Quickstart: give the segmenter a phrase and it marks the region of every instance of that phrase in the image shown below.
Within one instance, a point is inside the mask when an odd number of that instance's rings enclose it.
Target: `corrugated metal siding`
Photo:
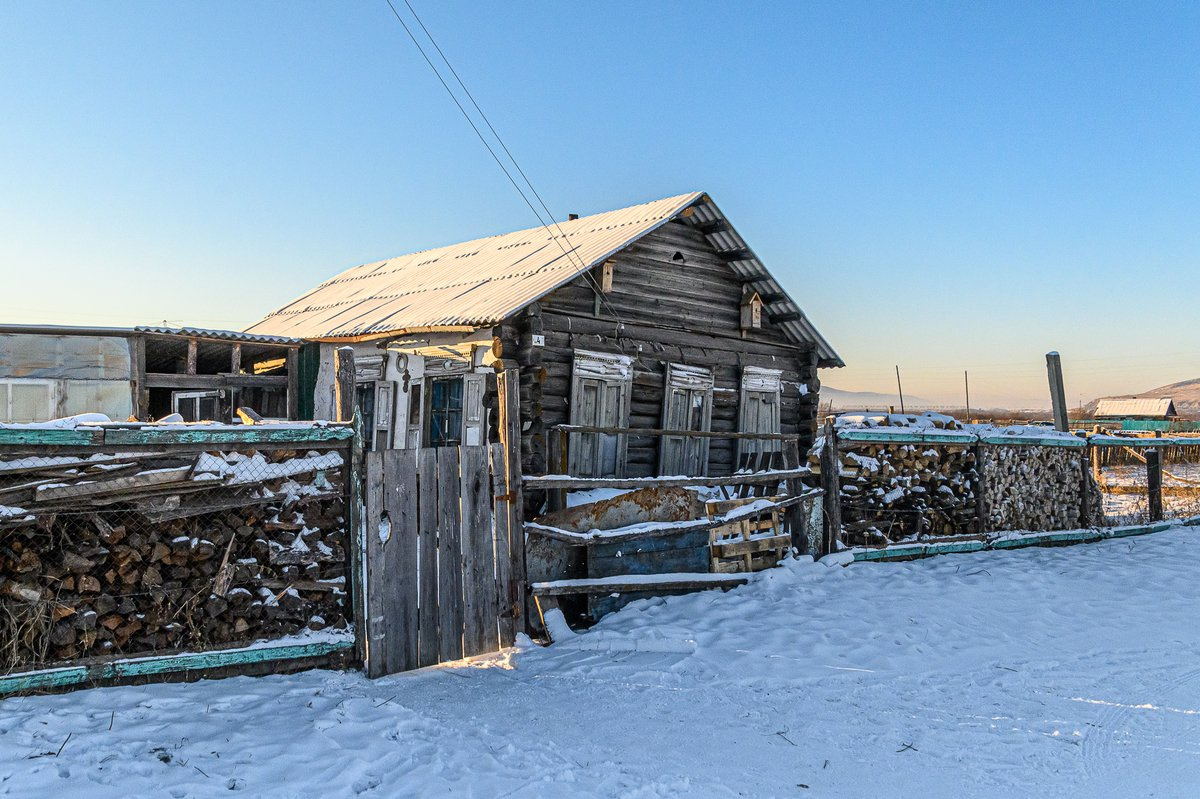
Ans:
[[[300,339],[282,336],[259,334],[237,331],[185,327],[137,326],[132,330],[141,333],[216,339],[247,343],[276,344],[286,345],[300,343]]]
[[[794,341],[816,344],[821,366],[845,365],[759,261],[705,193],[695,192],[561,223],[549,230],[540,227],[409,254],[348,269],[248,328],[247,333],[313,339],[353,338],[400,331],[444,327],[480,327],[498,322],[564,284],[692,207],[688,221],[696,225],[724,221],[722,229],[707,235],[718,250],[747,252],[748,259],[729,262],[733,271],[751,281],[760,294],[775,295],[767,305],[768,312],[792,318],[779,324]]]

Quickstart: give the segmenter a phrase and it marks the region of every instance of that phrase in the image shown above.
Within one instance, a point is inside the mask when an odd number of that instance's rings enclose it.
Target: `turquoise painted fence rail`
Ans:
[[[355,648],[353,640],[295,644],[267,645],[226,650],[143,657],[82,666],[68,666],[0,676],[0,696],[30,691],[72,687],[90,683],[238,666],[246,666],[315,658],[350,652]]]
[[[1027,533],[994,533],[983,539],[903,543],[879,548],[857,548],[850,550],[854,562],[880,562],[918,559],[948,554],[956,554],[994,550],[1016,549],[1037,546],[1077,544],[1132,537],[1161,532],[1180,526],[1191,527],[1200,526],[1200,516],[1182,520],[1141,525],[1130,525],[1108,528],[1085,528],[1073,530]]]
[[[132,426],[123,424],[111,426],[82,426],[70,429],[15,427],[0,427],[0,446],[63,447],[102,447],[108,445],[172,445],[275,444],[339,442],[353,438],[354,432],[352,426],[339,424],[294,425],[200,425],[184,427],[176,426]]]

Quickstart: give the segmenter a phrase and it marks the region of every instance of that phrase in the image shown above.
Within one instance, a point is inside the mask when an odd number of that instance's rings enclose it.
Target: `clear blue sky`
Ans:
[[[974,402],[1045,402],[1044,352],[1062,351],[1070,399],[1140,390],[1200,373],[1200,4],[832,3],[469,3],[412,1],[557,216],[603,210],[691,190],[707,190],[851,365],[824,378],[840,388],[889,390],[899,362],[909,393],[953,402],[969,368]],[[9,0],[0,14],[0,321],[121,325],[160,322],[242,327],[346,266],[536,223],[405,36],[385,2],[40,3]]]

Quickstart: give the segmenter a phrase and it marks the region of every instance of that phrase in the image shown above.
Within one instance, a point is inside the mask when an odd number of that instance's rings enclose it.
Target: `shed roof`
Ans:
[[[1115,417],[1119,418],[1136,417],[1165,418],[1177,415],[1172,398],[1148,397],[1112,397],[1102,398],[1097,403],[1096,417]]]
[[[821,366],[843,366],[843,362],[775,279],[769,273],[705,193],[694,192],[564,222],[417,252],[350,268],[249,327],[246,333],[312,339],[365,339],[400,333],[477,328],[497,323],[569,281],[676,217],[703,228],[706,236],[717,250],[730,254],[730,267],[764,296],[768,312],[783,320],[779,324],[794,341],[815,344]]]

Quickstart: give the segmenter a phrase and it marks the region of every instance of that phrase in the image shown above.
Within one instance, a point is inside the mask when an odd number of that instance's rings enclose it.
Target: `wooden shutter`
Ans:
[[[780,404],[782,383],[782,371],[755,367],[746,367],[742,374],[739,420],[739,432],[779,434],[781,430]],[[752,453],[778,451],[782,449],[782,442],[769,440],[740,439],[738,451],[741,456]]]
[[[486,384],[486,378],[484,374],[470,373],[464,376],[463,415],[463,433],[462,444],[468,446],[475,446],[484,444],[486,434],[484,428],[484,395]]]
[[[632,376],[632,360],[627,356],[576,350],[573,371],[569,421],[573,425],[621,428],[628,426]],[[624,476],[627,457],[627,436],[623,434],[588,434],[570,434],[568,445],[568,470],[571,475],[589,477]]]
[[[711,429],[712,400],[714,380],[710,369],[669,363],[667,370],[662,421],[662,428],[672,430],[707,431]],[[663,436],[660,451],[660,474],[698,476],[707,475],[709,439],[705,438]]]

